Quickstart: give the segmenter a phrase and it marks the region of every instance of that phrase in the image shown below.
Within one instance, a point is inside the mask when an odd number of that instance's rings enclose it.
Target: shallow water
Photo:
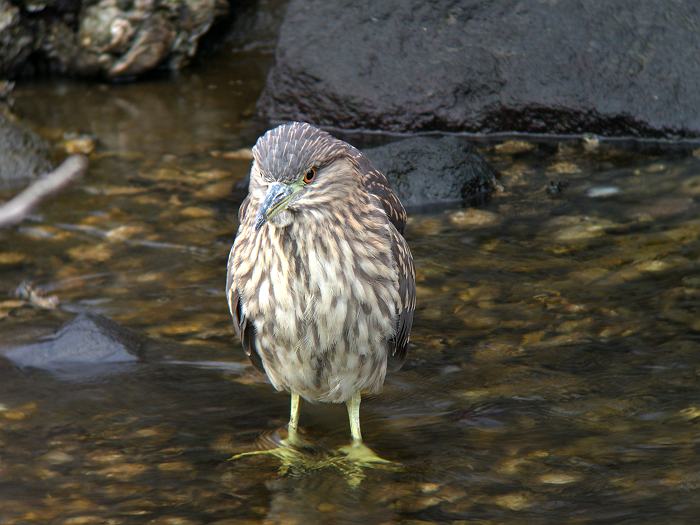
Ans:
[[[60,308],[52,311],[18,305],[9,295],[0,302],[0,337],[3,347],[38,338],[81,311],[99,312],[167,344],[136,365],[115,368],[111,374],[68,381],[40,371],[20,371],[0,363],[0,523],[119,523],[445,523],[690,523],[700,517],[700,436],[700,160],[691,155],[639,151],[579,143],[483,145],[483,151],[501,171],[505,191],[481,208],[412,216],[407,235],[418,267],[418,306],[408,363],[388,380],[383,394],[362,404],[364,438],[381,455],[404,465],[401,471],[364,470],[364,477],[332,468],[280,475],[276,459],[262,457],[226,462],[233,453],[248,450],[286,424],[288,397],[274,392],[249,365],[233,335],[223,292],[226,257],[235,231],[237,200],[230,189],[247,171],[248,161],[222,155],[250,145],[261,128],[250,117],[264,71],[264,56],[227,57],[174,79],[115,86],[64,83],[20,85],[15,95],[17,111],[55,139],[68,132],[93,134],[99,142],[87,179],[49,203],[18,229],[0,232],[0,289],[12,290],[25,278],[60,298]],[[343,407],[303,404],[301,424],[308,438],[329,451],[348,443],[349,432]],[[545,192],[550,181],[566,187],[556,196]]]

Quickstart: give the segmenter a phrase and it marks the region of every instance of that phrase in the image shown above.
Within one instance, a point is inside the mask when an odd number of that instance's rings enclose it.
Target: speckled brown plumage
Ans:
[[[229,257],[226,290],[234,325],[246,352],[256,366],[265,372],[276,389],[298,393],[308,400],[343,403],[358,392],[380,392],[389,360],[399,365],[406,357],[415,306],[415,279],[412,255],[402,234],[407,214],[385,178],[359,150],[306,123],[289,123],[265,133],[255,145],[248,196],[239,208],[239,229]],[[271,187],[296,184],[300,188],[286,210],[256,229],[256,216]],[[312,166],[317,174],[312,183],[304,185],[298,182]]]

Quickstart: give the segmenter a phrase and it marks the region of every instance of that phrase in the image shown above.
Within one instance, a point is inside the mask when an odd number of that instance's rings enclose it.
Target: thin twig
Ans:
[[[82,155],[71,155],[55,170],[42,176],[23,191],[5,204],[0,205],[0,228],[11,226],[23,220],[42,200],[51,195],[58,192],[86,171],[88,164],[87,158]]]

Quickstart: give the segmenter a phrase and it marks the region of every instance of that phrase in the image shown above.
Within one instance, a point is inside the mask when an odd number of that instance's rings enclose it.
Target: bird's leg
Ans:
[[[290,419],[288,425],[288,435],[286,439],[282,439],[278,442],[279,446],[270,449],[258,450],[236,454],[229,460],[234,460],[249,456],[262,455],[271,455],[279,458],[282,462],[282,469],[286,472],[289,468],[302,461],[303,455],[299,449],[308,445],[300,436],[298,432],[298,425],[300,413],[300,398],[299,394],[292,392],[290,406]]]
[[[353,445],[362,445],[362,441],[360,417],[360,410],[361,396],[360,392],[357,392],[346,403],[350,425],[351,433],[353,441]]]
[[[352,438],[353,440],[352,444],[341,448],[340,451],[346,455],[348,459],[361,464],[372,464],[381,463],[387,464],[393,463],[380,457],[373,451],[363,443],[361,432],[360,415],[360,411],[361,393],[358,391],[346,402]]]
[[[298,426],[300,414],[300,409],[301,403],[299,394],[293,392],[291,393],[290,414],[290,419],[288,425],[288,436],[286,440],[283,440],[283,443],[291,445],[304,445],[303,440],[299,437],[298,430]]]

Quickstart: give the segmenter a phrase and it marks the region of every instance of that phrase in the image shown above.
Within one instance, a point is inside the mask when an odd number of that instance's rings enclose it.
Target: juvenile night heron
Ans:
[[[387,368],[398,368],[405,360],[415,306],[415,275],[412,255],[402,233],[406,220],[405,210],[383,174],[374,168],[368,159],[354,147],[306,123],[292,122],[272,129],[259,138],[254,147],[248,195],[239,209],[239,228],[229,256],[226,288],[228,303],[236,331],[249,358],[268,378],[276,389],[291,392],[291,414],[288,426],[288,444],[298,443],[300,396],[309,401],[347,404],[353,444],[344,451],[351,455],[369,451],[362,443],[359,413],[361,394],[381,392]]]

